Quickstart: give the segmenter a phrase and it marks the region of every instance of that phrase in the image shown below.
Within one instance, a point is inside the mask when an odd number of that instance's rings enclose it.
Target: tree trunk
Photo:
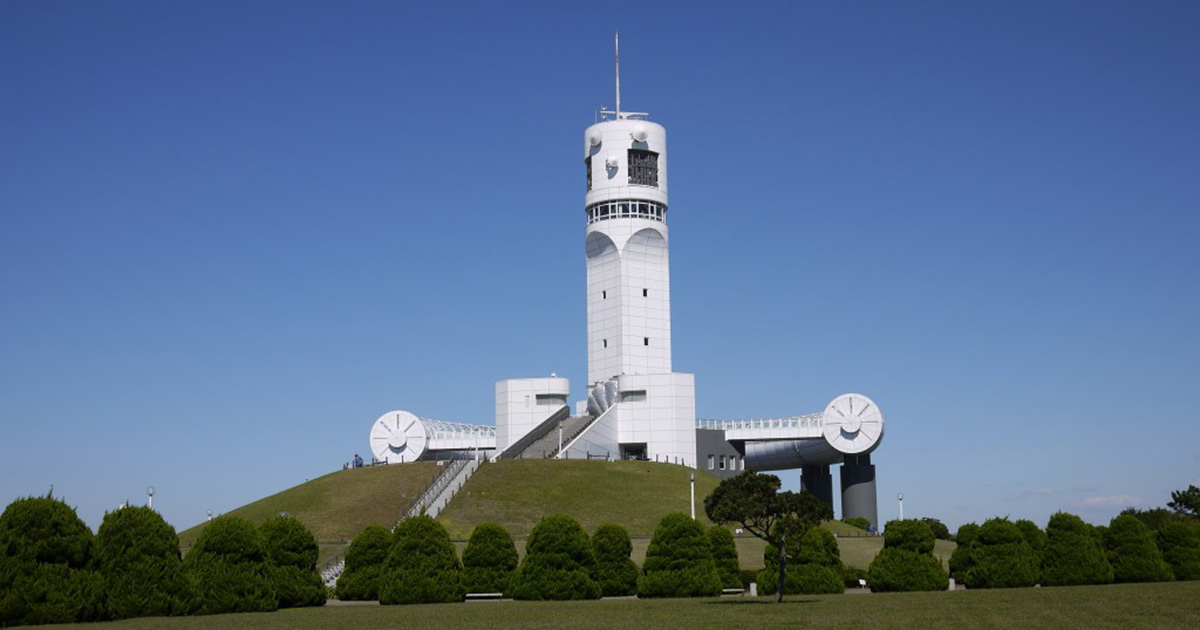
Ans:
[[[783,599],[785,578],[786,548],[786,535],[781,537],[779,547],[779,571],[776,598],[776,603],[781,603]]]

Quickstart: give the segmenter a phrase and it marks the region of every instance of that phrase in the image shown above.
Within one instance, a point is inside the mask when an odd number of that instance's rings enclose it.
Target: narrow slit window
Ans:
[[[649,339],[648,337],[644,337],[644,346],[648,346],[649,344]]]
[[[602,339],[603,348],[607,348],[607,341],[605,338],[603,341]]]
[[[643,290],[643,297],[648,297],[648,290],[649,289],[645,288]]]
[[[602,299],[606,299],[607,297],[607,293],[605,289],[603,292],[602,290]]]

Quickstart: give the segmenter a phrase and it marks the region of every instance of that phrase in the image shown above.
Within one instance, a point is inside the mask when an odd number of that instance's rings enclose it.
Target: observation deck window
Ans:
[[[629,184],[658,187],[658,153],[651,151],[639,149],[628,149]]]

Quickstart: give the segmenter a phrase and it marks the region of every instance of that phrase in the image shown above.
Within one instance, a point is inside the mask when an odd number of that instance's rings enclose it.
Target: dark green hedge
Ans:
[[[717,525],[713,525],[708,531],[709,539],[712,546],[712,554],[722,583],[722,587],[727,589],[736,588],[742,588],[737,551],[732,532],[728,528]]]
[[[1173,579],[1172,572],[1154,541],[1154,535],[1146,525],[1132,515],[1123,514],[1116,517],[1111,521],[1106,537],[1109,560],[1113,568],[1114,581],[1120,583],[1169,581]]]
[[[187,615],[196,605],[195,596],[184,571],[176,532],[158,513],[147,507],[127,507],[105,515],[97,533],[98,567],[107,584],[106,604],[109,615],[116,619],[151,616]]]
[[[981,527],[978,536],[971,546],[973,565],[963,577],[963,583],[970,588],[1007,588],[1032,586],[1038,582],[1041,576],[1040,564],[1036,555],[1018,526],[1005,518],[996,518],[986,521]]]
[[[268,566],[268,577],[276,593],[279,608],[322,606],[326,600],[326,588],[316,568],[316,561],[320,550],[313,534],[298,519],[288,516],[279,516],[266,520],[259,528]]]
[[[638,581],[638,596],[642,598],[661,597],[691,597],[720,595],[722,589],[720,576],[713,558],[709,538],[703,527],[695,520],[683,513],[672,513],[664,517],[657,527],[648,548],[641,575]]]
[[[973,544],[978,537],[979,525],[972,523],[968,523],[961,526],[956,535],[957,546],[949,561],[950,575],[960,582],[964,580],[967,573],[975,564],[971,552]]]
[[[593,535],[592,540],[596,561],[593,577],[599,584],[602,596],[607,597],[629,596],[637,593],[638,568],[631,558],[632,546],[627,532],[622,526],[614,524],[601,524]]]
[[[1015,522],[1015,524],[1021,532],[1024,538],[1034,553],[1039,569],[1039,577],[1044,561],[1045,551],[1047,543],[1047,535],[1036,524],[1029,520],[1025,519],[1020,519]]]
[[[1200,522],[1192,521],[1169,521],[1161,524],[1157,533],[1159,546],[1162,551],[1164,559],[1171,567],[1176,580],[1200,580]]]
[[[507,593],[511,576],[518,565],[518,555],[511,535],[500,525],[493,523],[483,523],[474,528],[463,554],[463,582],[467,593]]]
[[[934,539],[932,531],[927,523],[914,520],[892,520],[885,525],[884,547],[868,567],[869,585],[873,592],[920,591],[946,590],[949,582],[948,576],[941,564],[932,554]]]
[[[463,601],[466,592],[461,579],[461,567],[454,547],[444,526],[426,514],[402,520],[394,530],[392,547],[388,559],[388,570],[383,579],[380,590],[380,604],[398,604],[438,603]]]
[[[869,588],[875,592],[929,591],[946,590],[948,586],[948,577],[941,564],[933,555],[920,553],[897,548],[883,548],[869,566],[868,573]]]
[[[0,516],[0,626],[100,620],[106,616],[104,579],[94,570],[96,550],[94,535],[70,506],[50,497],[21,498],[10,504]]]
[[[392,533],[381,525],[371,525],[363,530],[352,542],[346,554],[344,568],[337,581],[335,591],[338,599],[350,601],[367,601],[379,599],[380,583],[387,567],[387,559],[392,545]]]
[[[184,568],[197,591],[199,602],[196,612],[200,614],[213,614],[235,612],[263,612],[277,609],[278,601],[275,591],[267,575],[267,565],[259,531],[248,521],[234,516],[221,516],[208,523],[184,560]]]
[[[526,554],[510,583],[511,597],[520,600],[559,600],[596,599],[601,596],[600,586],[592,576],[596,562],[592,545],[587,535],[575,519],[567,515],[557,514],[543,517],[534,527],[526,544]]]
[[[1113,570],[1100,543],[1093,534],[1093,528],[1075,515],[1059,512],[1051,516],[1046,529],[1047,539],[1043,563],[1043,583],[1048,586],[1086,585],[1111,583],[1114,577]]]

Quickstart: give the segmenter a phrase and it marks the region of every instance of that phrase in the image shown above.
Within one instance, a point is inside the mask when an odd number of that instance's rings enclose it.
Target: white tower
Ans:
[[[616,421],[622,456],[658,458],[694,466],[695,443],[693,375],[672,373],[668,249],[668,192],[666,130],[648,119],[648,114],[621,111],[618,56],[616,110],[602,112],[606,120],[586,128],[583,154],[587,173],[586,230],[588,346],[588,381],[597,398],[607,398],[591,408],[594,415],[619,402]]]

